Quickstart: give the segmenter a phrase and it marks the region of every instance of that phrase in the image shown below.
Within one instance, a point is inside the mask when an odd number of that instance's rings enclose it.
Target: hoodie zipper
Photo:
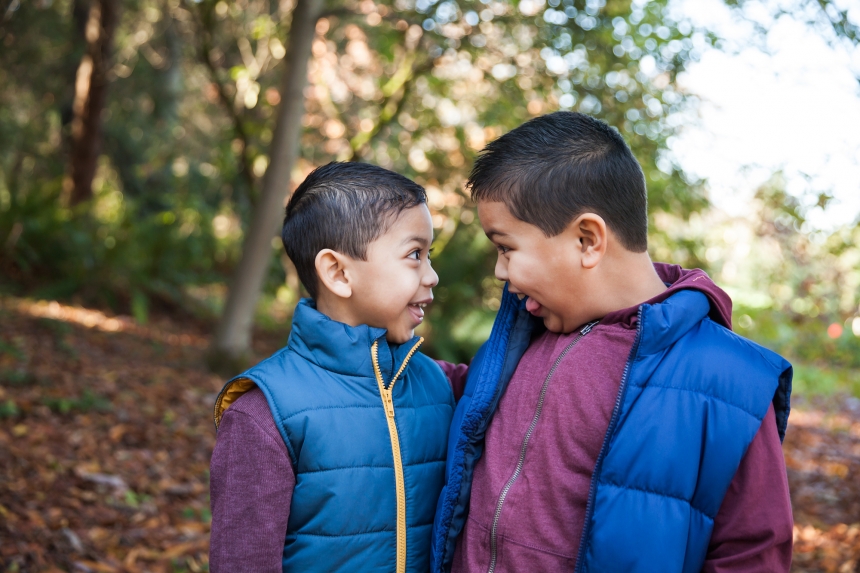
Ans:
[[[396,426],[392,392],[395,383],[403,372],[412,356],[423,342],[421,337],[407,354],[402,364],[386,389],[378,363],[378,341],[374,341],[371,347],[371,353],[374,371],[386,416],[391,441],[395,479],[396,507],[396,573],[405,573],[406,567],[406,504],[404,479],[398,432]]]
[[[565,347],[556,360],[546,377],[543,384],[534,416],[523,440],[518,461],[514,471],[500,493],[495,512],[490,535],[491,560],[487,573],[494,573],[497,559],[497,528],[503,506],[508,493],[522,472],[523,467],[529,441],[541,416],[542,408],[549,383],[560,363],[571,349],[586,335],[590,332],[599,321],[595,321],[585,325],[581,330],[579,335]]]
[[[586,508],[584,525],[576,560],[575,572],[580,572],[583,568],[582,558],[584,554],[586,541],[590,532],[590,524],[594,508],[594,498],[596,493],[597,481],[602,465],[608,449],[608,443],[617,423],[621,405],[627,386],[630,366],[638,351],[638,347],[641,339],[642,325],[642,306],[640,305],[637,314],[637,334],[625,367],[608,429],[605,435],[601,449],[594,467],[594,471],[591,480]]]

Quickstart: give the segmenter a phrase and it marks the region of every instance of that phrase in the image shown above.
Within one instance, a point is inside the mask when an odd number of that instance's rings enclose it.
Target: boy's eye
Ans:
[[[421,252],[419,249],[415,249],[417,250],[411,252],[408,256],[416,260],[420,260],[420,256]]]
[[[509,248],[502,245],[497,245],[496,248],[499,253],[504,254],[508,252],[509,250]]]

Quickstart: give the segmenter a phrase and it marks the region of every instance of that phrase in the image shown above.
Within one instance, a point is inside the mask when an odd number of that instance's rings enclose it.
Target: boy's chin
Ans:
[[[411,340],[414,336],[414,329],[407,332],[393,332],[389,330],[386,335],[386,339],[389,343],[398,344],[402,344]]]
[[[544,317],[543,318],[544,325],[548,331],[558,334],[566,334],[564,329],[563,322],[559,317],[551,315],[552,316]]]

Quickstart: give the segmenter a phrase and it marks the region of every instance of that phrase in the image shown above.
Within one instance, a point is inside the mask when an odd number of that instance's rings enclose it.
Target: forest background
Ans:
[[[283,254],[276,230],[288,192],[313,168],[333,160],[372,162],[405,174],[426,187],[436,235],[433,262],[441,281],[422,333],[428,355],[466,362],[489,333],[502,289],[492,273],[496,253],[481,231],[464,183],[476,154],[488,142],[532,117],[563,108],[589,113],[618,128],[644,168],[649,190],[651,258],[704,269],[733,296],[735,330],[789,357],[795,365],[795,391],[798,398],[836,400],[851,433],[860,412],[842,407],[860,395],[860,212],[849,223],[822,231],[807,222],[833,200],[827,188],[789,192],[779,171],[758,189],[742,215],[728,215],[712,206],[707,183],[682,170],[673,149],[683,129],[697,121],[700,102],[677,78],[708,50],[732,50],[716,32],[695,23],[672,0],[1,0],[0,5],[0,301],[0,414],[6,445],[34,434],[32,423],[49,433],[101,414],[115,417],[104,428],[106,441],[128,446],[132,425],[118,397],[116,371],[70,376],[87,369],[88,328],[114,338],[135,332],[156,346],[156,355],[131,345],[126,360],[163,360],[164,346],[192,348],[180,361],[184,388],[200,382],[194,408],[205,411],[220,379],[286,342],[293,307],[303,293],[293,266]],[[91,570],[134,570],[143,553],[97,551],[99,532],[86,536],[60,513],[54,521],[14,509],[0,490],[0,517],[27,543],[0,553],[12,569],[73,562],[20,549],[47,531],[61,532],[58,555],[72,547]],[[89,486],[127,512],[192,496],[190,522],[206,523],[204,473],[169,485],[137,485],[106,470],[105,460],[83,468],[67,455],[52,454],[56,467],[46,471]],[[800,18],[834,45],[858,46],[858,8],[843,1],[764,2],[771,15]],[[837,567],[860,560],[860,526],[843,536]],[[750,44],[761,43],[768,30],[752,18],[748,0],[726,0],[736,17],[754,22]],[[175,438],[178,412],[159,402],[147,416],[168,426]],[[845,480],[860,462],[857,452],[828,474]],[[211,451],[211,436],[187,430],[202,449]],[[205,559],[176,562],[179,552],[167,559],[174,566],[205,567]],[[34,461],[9,479],[22,480],[41,463]],[[155,399],[143,388],[131,401]],[[51,368],[62,373],[63,383],[49,380]],[[859,518],[835,520],[848,528]]]

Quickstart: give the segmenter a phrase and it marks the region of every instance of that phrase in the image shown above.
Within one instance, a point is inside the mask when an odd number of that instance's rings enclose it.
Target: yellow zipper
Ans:
[[[395,479],[397,516],[396,523],[396,573],[405,573],[406,567],[406,507],[405,490],[402,461],[400,451],[399,438],[395,422],[395,414],[392,395],[394,384],[405,369],[413,354],[423,342],[424,338],[420,338],[406,356],[400,368],[394,376],[386,390],[378,363],[378,341],[374,341],[371,347],[372,360],[375,374],[386,415],[392,448]]]

